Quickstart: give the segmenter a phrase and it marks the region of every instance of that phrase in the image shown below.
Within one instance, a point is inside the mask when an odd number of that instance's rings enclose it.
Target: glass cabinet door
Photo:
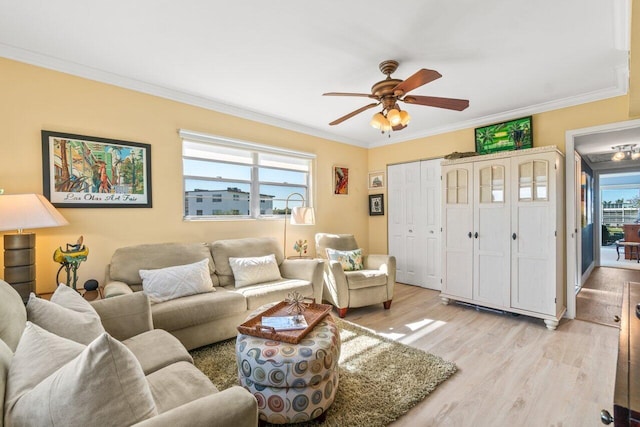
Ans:
[[[446,200],[447,204],[468,204],[468,171],[465,169],[452,169],[446,173]]]
[[[548,200],[549,164],[547,160],[533,160],[525,162],[519,164],[518,171],[518,196],[520,201],[544,201]]]
[[[479,199],[480,203],[503,203],[505,199],[504,195],[505,189],[505,171],[504,166],[498,165],[490,165],[479,170],[479,188],[480,192]]]

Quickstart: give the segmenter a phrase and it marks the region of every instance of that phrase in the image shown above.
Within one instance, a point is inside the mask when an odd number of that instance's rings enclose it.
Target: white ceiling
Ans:
[[[463,128],[474,127],[626,93],[628,84],[629,0],[460,0],[456,1],[408,0],[393,3],[377,0],[272,1],[146,0],[75,1],[0,0],[0,56],[38,65],[310,134],[364,147],[374,147]],[[413,119],[406,129],[383,136],[368,124],[376,109],[368,110],[339,125],[328,126],[331,121],[371,102],[368,98],[320,96],[326,91],[368,93],[374,83],[384,78],[377,65],[388,58],[401,62],[393,78],[405,79],[421,68],[436,69],[443,77],[415,90],[411,94],[470,99],[470,107],[462,112],[405,104]]]

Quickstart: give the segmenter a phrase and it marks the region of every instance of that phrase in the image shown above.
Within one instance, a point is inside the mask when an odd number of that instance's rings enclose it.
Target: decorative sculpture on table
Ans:
[[[307,240],[304,240],[300,239],[295,242],[293,247],[296,252],[298,253],[298,258],[302,258],[303,254],[306,255],[307,253],[308,248],[308,244]]]
[[[66,285],[71,287],[77,291],[77,271],[82,261],[86,261],[89,252],[88,248],[83,245],[83,236],[80,236],[75,244],[66,243],[66,250],[64,250],[60,247],[56,249],[53,255],[53,260],[61,264],[61,266],[57,273],[56,278],[57,283],[60,283],[59,276],[61,271],[64,269],[66,273]]]
[[[285,302],[290,305],[287,308],[287,312],[294,315],[301,314],[305,311],[308,306],[305,302],[306,298],[301,294],[297,290],[292,292],[288,293],[287,297],[285,300]]]

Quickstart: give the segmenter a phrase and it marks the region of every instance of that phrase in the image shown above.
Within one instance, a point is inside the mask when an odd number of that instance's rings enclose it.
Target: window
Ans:
[[[308,206],[311,206],[311,189],[314,154],[290,150],[243,141],[235,140],[180,129],[182,141],[183,179],[185,207],[185,220],[224,219],[276,218],[284,212],[287,197],[294,193],[302,194]],[[303,202],[299,196],[294,196],[289,200],[288,207],[301,206]],[[213,213],[210,215],[202,215],[201,210]]]

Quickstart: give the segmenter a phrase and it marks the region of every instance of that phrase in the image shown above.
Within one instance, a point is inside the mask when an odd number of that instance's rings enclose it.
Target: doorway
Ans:
[[[615,148],[619,144],[626,143],[630,140],[640,140],[640,119],[569,131],[566,134],[566,190],[567,198],[566,209],[567,269],[566,273],[567,287],[566,293],[567,299],[567,318],[576,318],[576,304],[577,292],[591,272],[595,267],[599,266],[602,258],[599,250],[602,234],[600,217],[603,214],[599,208],[594,209],[594,224],[592,237],[594,244],[588,249],[593,251],[593,260],[590,265],[585,268],[582,263],[578,248],[582,247],[581,225],[582,215],[580,211],[580,204],[575,202],[580,200],[580,163],[576,161],[577,156],[588,161],[594,160],[592,166],[597,178],[600,174],[636,171],[640,170],[640,159],[630,159],[619,163],[612,160]],[[599,179],[596,178],[594,187],[595,207],[600,205]],[[599,157],[603,160],[599,165],[595,160]],[[586,271],[586,275],[579,274],[582,270]]]

